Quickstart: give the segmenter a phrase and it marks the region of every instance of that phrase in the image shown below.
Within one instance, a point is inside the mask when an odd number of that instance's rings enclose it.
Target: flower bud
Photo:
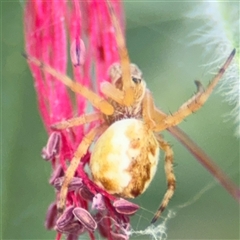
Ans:
[[[96,222],[91,215],[87,210],[83,208],[78,207],[73,210],[73,212],[74,216],[79,220],[82,225],[90,231],[94,231],[97,227],[97,223]]]

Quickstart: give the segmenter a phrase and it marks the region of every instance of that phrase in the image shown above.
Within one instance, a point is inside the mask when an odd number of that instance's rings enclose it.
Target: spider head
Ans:
[[[134,98],[135,102],[138,102],[142,100],[146,90],[146,84],[143,78],[142,77],[142,73],[138,67],[134,64],[130,64],[131,78],[131,84],[134,90]],[[111,80],[112,83],[117,89],[122,90],[123,86],[122,77],[122,71],[121,66],[119,63],[115,63],[111,65],[109,69],[109,73]]]

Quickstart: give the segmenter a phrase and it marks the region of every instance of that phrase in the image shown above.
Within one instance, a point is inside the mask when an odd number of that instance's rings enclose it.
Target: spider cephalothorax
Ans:
[[[131,85],[133,89],[133,103],[129,106],[124,105],[122,102],[120,102],[123,97],[122,92],[119,92],[119,96],[121,96],[118,100],[118,101],[112,99],[111,97],[107,98],[109,103],[114,107],[114,113],[111,115],[105,115],[104,117],[108,124],[110,124],[118,120],[129,118],[134,118],[141,119],[142,117],[142,103],[146,90],[146,84],[143,78],[142,77],[142,73],[138,67],[134,64],[130,64],[131,76]],[[119,63],[115,63],[110,66],[109,70],[109,74],[111,81],[111,82],[116,88],[117,89],[121,91],[123,90],[122,71],[121,66]],[[102,87],[104,87],[106,83],[103,83]]]

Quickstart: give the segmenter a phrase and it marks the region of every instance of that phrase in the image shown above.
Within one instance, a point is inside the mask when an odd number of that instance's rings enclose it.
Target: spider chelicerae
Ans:
[[[173,152],[171,146],[163,138],[159,133],[160,132],[178,124],[189,115],[198,110],[206,101],[229,65],[235,53],[234,49],[218,73],[209,84],[205,90],[199,81],[195,81],[197,88],[197,93],[187,101],[175,112],[170,115],[167,115],[155,106],[151,92],[147,88],[141,72],[136,65],[131,64],[123,35],[119,24],[111,4],[108,2],[109,11],[115,30],[120,59],[120,63],[116,63],[109,67],[109,73],[112,82],[104,82],[101,86],[101,91],[106,98],[103,98],[84,86],[71,80],[68,76],[64,75],[33,57],[27,56],[28,61],[35,64],[61,81],[73,91],[80,94],[87,99],[97,110],[96,112],[87,114],[54,124],[53,128],[59,130],[93,122],[99,120],[102,124],[94,127],[84,136],[75,153],[66,172],[60,192],[58,207],[59,212],[62,213],[64,209],[69,185],[82,158],[86,153],[91,144],[100,136],[97,140],[93,148],[90,161],[90,165],[93,181],[99,186],[109,193],[126,198],[134,198],[143,193],[148,187],[156,172],[159,155],[159,148],[165,152],[165,169],[167,184],[167,189],[162,201],[152,220],[152,223],[157,220],[168,204],[175,191],[176,183],[175,176],[173,170]]]

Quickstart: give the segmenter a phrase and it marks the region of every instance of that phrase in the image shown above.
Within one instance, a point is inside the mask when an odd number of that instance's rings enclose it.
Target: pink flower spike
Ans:
[[[114,27],[109,14],[106,0],[101,1],[97,0],[82,1],[74,0],[59,0],[49,1],[27,0],[25,5],[24,22],[26,56],[37,59],[37,64],[29,61],[29,66],[33,76],[39,110],[45,127],[49,136],[48,141],[42,152],[42,157],[50,162],[52,167],[52,172],[49,183],[55,187],[55,205],[51,204],[47,212],[46,227],[57,230],[56,240],[60,240],[62,233],[66,233],[68,239],[77,239],[77,236],[87,231],[91,240],[96,239],[93,231],[97,230],[103,235],[95,220],[96,214],[101,213],[104,220],[104,230],[106,239],[113,240],[110,233],[114,229],[113,224],[129,222],[128,218],[121,213],[117,213],[112,204],[116,197],[108,193],[93,183],[85,171],[89,166],[89,161],[91,154],[91,148],[89,148],[87,154],[83,156],[68,189],[66,203],[68,207],[58,219],[56,205],[59,200],[59,191],[62,185],[64,176],[76,150],[86,134],[94,127],[99,125],[101,121],[95,121],[90,124],[54,130],[54,126],[61,122],[87,114],[88,99],[72,92],[56,76],[52,73],[61,73],[64,79],[68,71],[71,79],[100,95],[100,84],[104,81],[109,80],[108,71],[110,65],[119,60]],[[109,0],[112,5],[121,26],[123,25],[122,18],[121,1]],[[89,212],[92,205],[94,209],[93,217]],[[53,71],[48,71],[42,66],[49,66]],[[74,208],[75,218],[72,210]]]

